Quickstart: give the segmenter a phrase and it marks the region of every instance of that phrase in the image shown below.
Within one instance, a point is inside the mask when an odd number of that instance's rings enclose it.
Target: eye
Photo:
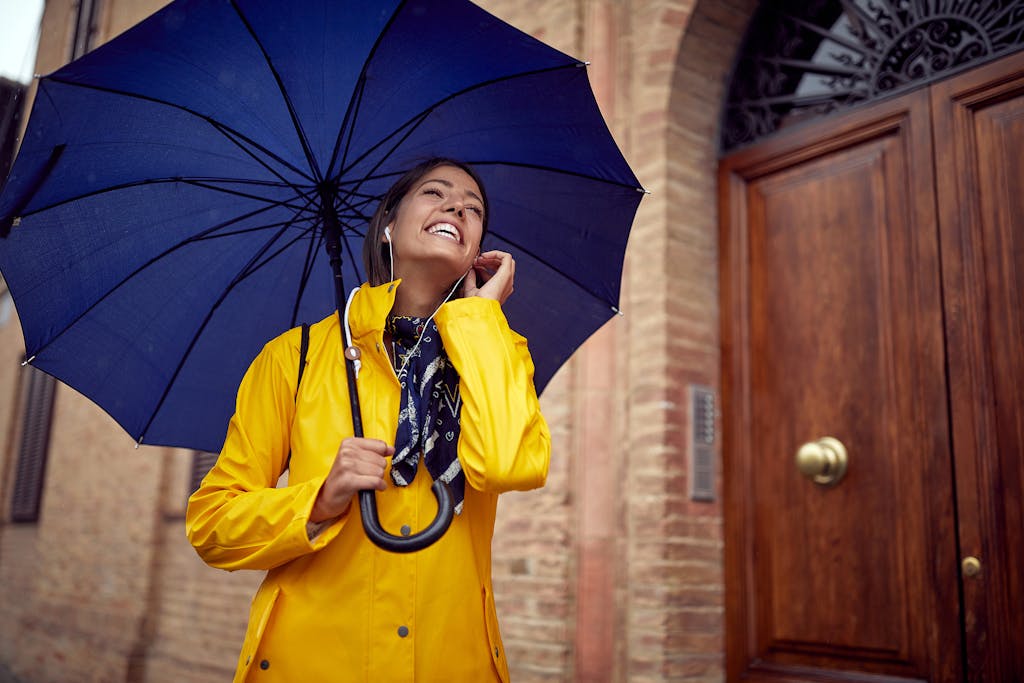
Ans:
[[[434,187],[429,187],[424,190],[423,194],[431,194],[436,196],[440,198],[443,197],[442,192],[438,189]]]
[[[482,218],[484,213],[482,208],[474,205],[466,206],[467,209],[476,213],[478,217]]]

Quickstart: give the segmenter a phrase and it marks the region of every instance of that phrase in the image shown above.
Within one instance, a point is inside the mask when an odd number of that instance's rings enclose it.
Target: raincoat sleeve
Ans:
[[[458,454],[468,483],[480,491],[495,493],[511,490],[526,490],[543,486],[546,480],[550,457],[550,434],[540,408],[533,381],[534,367],[525,339],[510,328],[498,302],[480,297],[468,297],[447,303],[439,311],[436,318],[445,349],[459,374],[462,402]]]
[[[254,361],[243,378],[237,396],[236,411],[230,422],[224,446],[215,465],[189,500],[186,516],[186,529],[189,540],[206,563],[222,569],[269,569],[321,548],[337,535],[343,523],[334,523],[310,540],[306,526],[322,481],[321,477],[280,488],[275,486],[287,462],[297,377],[299,336],[292,331],[269,343]]]

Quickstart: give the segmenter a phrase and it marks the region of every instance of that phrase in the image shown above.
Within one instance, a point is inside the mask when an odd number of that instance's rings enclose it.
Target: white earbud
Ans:
[[[393,282],[394,278],[394,264],[393,247],[390,234],[390,224],[384,228],[384,235],[389,247],[389,255],[390,277]]]

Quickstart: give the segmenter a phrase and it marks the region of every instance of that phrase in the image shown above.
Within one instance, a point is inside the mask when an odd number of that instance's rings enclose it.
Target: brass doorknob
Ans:
[[[846,473],[848,461],[848,455],[845,447],[837,438],[825,436],[816,441],[803,444],[796,453],[796,464],[800,473],[823,486],[836,486]]]

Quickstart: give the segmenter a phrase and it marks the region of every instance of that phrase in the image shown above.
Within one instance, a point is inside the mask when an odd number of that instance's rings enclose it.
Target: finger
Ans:
[[[372,455],[363,455],[362,457],[358,456],[344,460],[342,466],[342,471],[347,474],[382,476],[386,469],[387,463],[385,459]]]
[[[481,261],[474,264],[474,268],[479,271],[492,275],[500,270],[503,262],[486,260],[485,261]]]
[[[365,449],[383,456],[389,456],[394,454],[394,448],[383,440],[362,438],[360,440],[362,445]]]
[[[386,489],[387,485],[383,478],[369,477],[350,477],[337,483],[333,494],[328,494],[328,499],[333,501],[337,504],[343,501],[350,500],[360,491],[366,490],[369,491],[375,490],[382,491]]]
[[[494,287],[503,290],[509,286],[514,275],[514,261],[509,255],[508,258],[503,260],[490,279],[494,282]]]
[[[473,268],[479,270],[491,273],[495,272],[501,266],[501,261],[497,259],[478,258],[473,264]]]
[[[496,271],[496,275],[500,274],[503,276],[509,276],[514,269],[515,262],[510,254],[504,254]]]
[[[476,266],[474,269],[474,275],[479,277],[479,286],[483,286],[485,284],[493,277],[495,272],[484,267]]]
[[[361,437],[349,437],[343,440],[339,449],[339,454],[342,450],[355,451],[369,451],[384,456],[388,456],[393,455],[394,451],[393,447],[381,440]]]
[[[328,477],[347,487],[352,488],[350,480],[355,479],[383,479],[387,470],[387,463],[383,460],[364,460],[356,458],[340,460],[335,468],[329,473]]]
[[[384,491],[387,487],[386,480],[382,477],[359,477],[351,479],[350,484],[354,491],[371,490]]]

